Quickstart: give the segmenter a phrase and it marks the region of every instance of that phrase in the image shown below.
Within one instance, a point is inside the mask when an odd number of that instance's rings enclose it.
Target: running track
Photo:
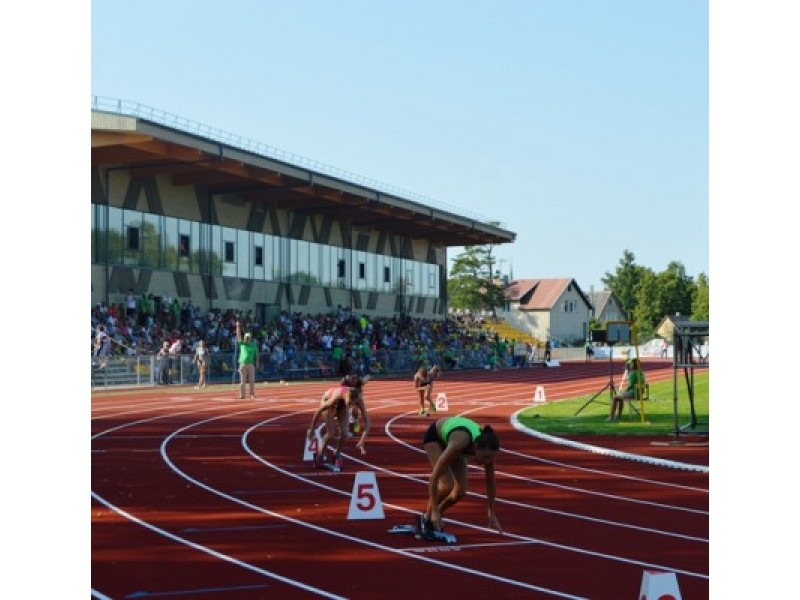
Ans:
[[[425,506],[429,466],[420,439],[431,418],[416,414],[417,403],[410,379],[370,381],[365,395],[374,425],[363,457],[349,441],[344,472],[315,471],[303,460],[304,432],[328,382],[259,385],[257,401],[240,401],[233,386],[221,385],[201,391],[179,387],[94,392],[92,396],[92,598],[237,600],[331,598],[422,598],[438,589],[456,598],[559,598],[636,599],[645,569],[675,572],[684,600],[709,597],[709,486],[707,437],[699,443],[673,444],[639,436],[580,438],[580,442],[656,460],[635,459],[538,438],[515,427],[513,414],[530,405],[536,385],[544,385],[548,402],[597,391],[608,381],[608,363],[598,362],[499,372],[446,372],[433,391],[447,393],[448,415],[463,414],[497,428],[503,447],[497,458],[498,513],[505,535],[487,530],[482,470],[470,470],[470,495],[446,514],[445,527],[459,538],[456,546],[432,545],[386,531],[391,525],[408,523]],[[374,471],[385,519],[347,519],[356,471]],[[644,365],[650,381],[672,378],[667,363],[651,362]]]

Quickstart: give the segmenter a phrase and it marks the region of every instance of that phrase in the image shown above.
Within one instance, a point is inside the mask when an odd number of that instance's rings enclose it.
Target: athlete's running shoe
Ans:
[[[435,530],[432,524],[428,519],[421,515],[419,523],[419,534],[422,539],[429,541],[434,541],[437,539]]]

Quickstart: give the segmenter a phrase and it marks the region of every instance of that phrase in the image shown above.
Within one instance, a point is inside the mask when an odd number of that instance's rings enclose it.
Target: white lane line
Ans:
[[[648,563],[623,557],[552,542],[538,538],[508,533],[499,534],[494,530],[457,520],[448,517],[448,523],[452,523],[468,528],[521,541],[536,543],[561,550],[639,566],[645,568],[669,571],[703,579],[709,579],[708,575],[652,563]],[[254,459],[281,473],[297,480],[311,483],[336,494],[350,497],[351,493],[316,482],[312,482],[305,477],[292,473],[261,457],[254,453],[247,444],[247,438],[251,432],[259,426],[256,424],[246,431],[244,442],[245,448]],[[347,454],[348,459],[380,472],[418,482],[427,486],[427,478],[418,481],[404,474],[388,470],[362,460]],[[414,515],[418,512],[398,505],[383,502],[383,506]],[[687,536],[643,528],[631,527],[643,531],[683,538]],[[624,527],[624,524],[585,517],[566,513],[570,516],[600,522],[605,522]],[[526,505],[509,501],[503,501],[507,503],[540,510],[546,510],[539,507],[530,507]],[[334,536],[350,539],[350,537],[336,532],[330,532]],[[452,565],[441,565],[450,568],[459,568]],[[309,524],[308,526],[315,529],[323,529]],[[473,495],[484,498],[485,496],[468,492]],[[373,543],[364,541],[369,545]],[[279,416],[273,419],[283,418]],[[399,414],[396,418],[403,416]]]
[[[177,474],[196,485],[216,495],[256,511],[284,521],[328,535],[383,551],[430,563],[435,565],[514,586],[549,594],[557,597],[575,600],[587,600],[582,597],[564,593],[559,591],[473,569],[436,560],[407,551],[392,547],[323,527],[269,510],[234,497],[193,478],[188,474],[178,468],[169,458],[167,448],[172,438],[181,434],[187,429],[208,423],[223,417],[216,417],[187,425],[167,436],[162,444],[162,457],[167,465]],[[246,430],[243,436],[243,445],[247,452],[255,459],[277,471],[296,479],[313,484],[338,494],[350,496],[350,494],[328,486],[314,482],[284,470],[256,455],[247,444],[247,437],[261,424],[256,424]],[[265,423],[292,416],[299,413],[289,413],[268,419]],[[405,508],[384,503],[384,505],[409,513],[415,512]]]
[[[94,499],[119,515],[149,530],[172,540],[178,543],[192,548],[248,570],[319,595],[332,600],[347,600],[346,597],[339,596],[309,585],[297,580],[291,579],[240,560],[172,533],[139,518],[115,505],[92,490],[91,494]],[[185,412],[168,415],[163,415],[135,421],[129,424],[121,424],[107,431],[116,431],[126,427],[197,411],[185,411]],[[232,414],[238,415],[263,410],[260,408],[237,412]],[[99,438],[103,433],[92,435],[93,440]],[[165,439],[162,443],[161,451],[163,456]],[[215,410],[217,407],[210,407],[202,410]],[[216,419],[207,419],[211,421]]]
[[[497,496],[494,503],[504,504],[582,520],[669,537],[706,543],[710,541],[706,538],[686,535],[673,532],[638,526],[628,523],[592,517],[585,515],[528,504],[505,499]],[[386,435],[399,444],[419,453],[425,453],[422,449],[401,440],[392,434],[391,429],[393,421],[413,413],[405,413],[394,417],[388,421],[384,427]],[[654,503],[619,496],[590,492],[622,501],[634,502],[654,506]],[[525,481],[537,481],[527,479],[514,474],[496,470],[495,474],[509,478]],[[412,478],[404,474],[390,471],[374,465],[370,467],[398,477]],[[474,497],[485,499],[486,495],[468,490],[467,494]],[[468,465],[469,469],[482,471],[482,468],[474,465]],[[459,414],[469,414],[481,409],[477,408],[469,411],[465,411]],[[368,464],[354,457],[350,459],[364,464]],[[678,509],[681,507],[669,507]]]
[[[531,545],[538,543],[531,541],[510,541],[512,542],[488,543],[464,544],[444,544],[421,547],[408,548],[408,551],[421,553],[440,552],[459,552],[463,550],[469,550],[479,548],[509,546]]]

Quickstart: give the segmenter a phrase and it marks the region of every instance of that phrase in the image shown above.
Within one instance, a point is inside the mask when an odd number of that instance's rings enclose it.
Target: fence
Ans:
[[[197,383],[199,374],[191,353],[170,359],[158,359],[156,355],[120,356],[110,358],[103,369],[92,364],[92,386],[148,386]],[[415,351],[392,351],[378,350],[368,362],[362,358],[350,358],[352,367],[362,374],[369,374],[375,377],[411,376],[421,363],[440,365],[443,370],[462,369],[486,369],[494,366],[486,349],[480,348],[451,353],[432,351],[420,354]],[[282,381],[338,378],[339,366],[332,359],[329,351],[319,352],[308,352],[289,360],[276,361],[272,356],[261,355],[259,368],[256,372],[256,381]],[[238,372],[234,353],[211,354],[207,378],[208,384],[238,381]],[[584,348],[560,348],[552,350],[552,359],[557,360],[575,360],[584,358]],[[514,357],[509,355],[498,368],[515,367]],[[541,362],[541,350],[538,356],[528,357],[522,364],[530,364],[529,358]]]

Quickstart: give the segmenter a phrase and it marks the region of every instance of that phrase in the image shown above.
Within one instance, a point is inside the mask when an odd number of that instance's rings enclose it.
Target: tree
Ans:
[[[672,261],[668,266],[666,270],[655,275],[648,269],[644,272],[637,285],[635,298],[636,304],[631,316],[636,322],[642,338],[650,337],[654,332],[657,325],[665,315],[681,314],[686,315],[690,314],[693,300],[697,292],[695,284],[691,277],[686,274],[684,266],[680,262]]]
[[[660,317],[677,314],[690,315],[695,291],[695,285],[693,279],[686,274],[685,268],[682,263],[674,261],[669,263],[666,270],[657,276],[658,298],[659,307],[661,311]]]
[[[492,273],[493,262],[492,251],[494,246],[466,246],[465,251],[454,258],[447,284],[449,304],[451,308],[475,310],[491,310],[493,315],[497,306],[502,306],[505,302],[504,288],[496,283]]]
[[[696,289],[692,305],[691,319],[697,321],[709,321],[709,284],[708,277],[702,272],[697,276]]]
[[[632,252],[625,250],[615,273],[607,273],[602,280],[605,286],[617,296],[628,318],[636,321],[641,338],[651,336],[657,325],[664,316],[678,314],[706,315],[701,320],[708,320],[708,284],[706,276],[702,275],[701,292],[691,277],[687,275],[684,265],[677,261],[671,261],[665,270],[657,274],[650,269],[635,264],[635,257]]]
[[[619,300],[622,308],[629,319],[635,311],[637,304],[636,296],[637,294],[637,287],[644,274],[648,269],[635,264],[635,257],[633,253],[626,249],[614,274],[607,272],[601,280],[607,290],[611,291]]]
[[[636,307],[628,316],[636,322],[639,339],[643,340],[652,336],[654,329],[664,314],[660,305],[658,277],[652,271],[648,270],[641,278],[636,290]]]

